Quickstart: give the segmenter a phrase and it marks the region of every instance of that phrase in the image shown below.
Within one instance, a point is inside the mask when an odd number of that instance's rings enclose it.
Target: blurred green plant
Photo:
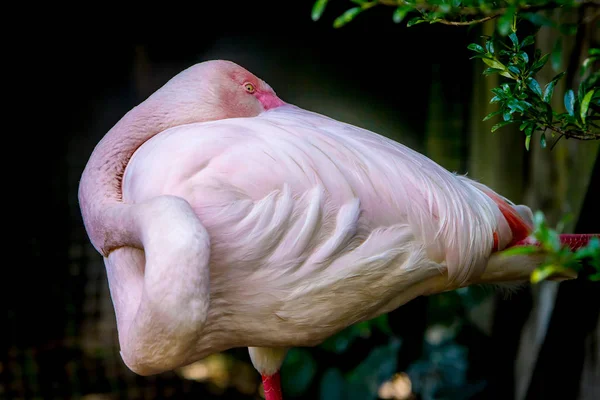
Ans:
[[[530,279],[532,283],[538,283],[556,274],[564,275],[570,271],[577,273],[581,272],[584,265],[589,265],[590,269],[587,278],[593,281],[600,281],[600,238],[596,237],[592,238],[587,245],[575,251],[571,251],[568,247],[562,246],[560,240],[559,235],[565,220],[562,221],[556,229],[549,228],[542,212],[539,211],[534,214],[534,231],[532,235],[534,239],[538,242],[538,245],[520,246],[506,250],[503,254],[507,256],[515,255],[538,254],[543,256],[544,260],[532,273]]]
[[[397,354],[401,344],[401,340],[393,335],[387,321],[387,315],[384,314],[371,320],[362,322],[352,325],[324,341],[319,347],[324,350],[338,355],[346,352],[352,343],[359,339],[367,339],[378,330],[386,334],[389,339],[387,344],[375,347],[370,351],[368,356],[353,369],[348,372],[344,373],[338,368],[332,367],[325,371],[321,378],[319,385],[320,398],[330,400],[338,399],[351,400],[376,400],[379,387],[382,383],[396,372]],[[291,348],[286,357],[282,369],[282,385],[285,393],[291,396],[304,396],[317,375],[317,364],[309,349]]]
[[[442,325],[431,325],[426,332],[423,351],[423,356],[408,367],[407,372],[410,378],[414,392],[419,393],[421,399],[426,400],[449,399],[466,399],[471,398],[485,388],[486,382],[482,381],[469,382],[467,375],[469,367],[468,348],[456,342],[456,337],[459,329]]]

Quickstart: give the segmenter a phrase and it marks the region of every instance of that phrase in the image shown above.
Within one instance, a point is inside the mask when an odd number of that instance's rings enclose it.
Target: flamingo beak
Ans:
[[[280,379],[280,374],[281,373],[277,372],[272,375],[262,375],[263,388],[265,396],[265,400],[283,400]]]

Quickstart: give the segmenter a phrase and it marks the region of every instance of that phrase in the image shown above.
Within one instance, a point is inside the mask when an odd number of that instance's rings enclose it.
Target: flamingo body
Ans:
[[[253,363],[271,384],[289,346],[312,346],[352,324],[388,312],[416,297],[475,283],[525,279],[537,263],[533,257],[517,257],[508,262],[497,255],[506,247],[526,238],[531,228],[531,211],[525,206],[516,206],[484,185],[449,172],[426,157],[388,138],[282,102],[268,85],[234,63],[215,61],[200,64],[182,73],[122,119],[97,146],[81,179],[80,195],[83,217],[92,243],[103,254],[116,313],[122,355],[129,368],[143,375],[175,368],[228,348],[248,346]]]

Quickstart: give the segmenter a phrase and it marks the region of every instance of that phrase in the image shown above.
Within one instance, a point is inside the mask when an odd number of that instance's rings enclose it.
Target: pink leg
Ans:
[[[265,395],[265,400],[282,400],[282,394],[280,380],[280,373],[276,372],[275,374],[271,375],[261,375],[262,377],[263,387]]]

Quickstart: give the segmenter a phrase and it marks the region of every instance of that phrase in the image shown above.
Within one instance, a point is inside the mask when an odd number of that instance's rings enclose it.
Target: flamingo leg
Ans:
[[[275,374],[271,375],[261,375],[263,384],[263,388],[265,395],[265,400],[282,400],[282,393],[280,379],[280,373],[276,372]]]

